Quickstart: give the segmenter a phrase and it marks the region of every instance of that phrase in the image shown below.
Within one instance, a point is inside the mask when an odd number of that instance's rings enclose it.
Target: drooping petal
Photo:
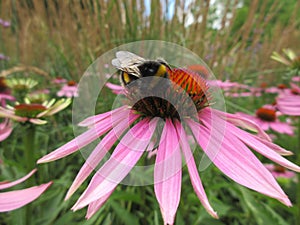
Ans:
[[[127,128],[136,120],[138,116],[134,114],[132,114],[129,119],[127,122],[127,120],[123,120],[106,135],[105,136],[102,140],[96,147],[86,161],[80,170],[72,184],[66,196],[65,200],[69,198],[78,188],[85,180],[97,166],[101,160],[102,160],[106,153],[110,150],[113,145]]]
[[[287,150],[283,148],[278,145],[277,145],[272,142],[266,141],[266,140],[251,134],[248,134],[259,141],[259,143],[262,143],[269,148],[281,155],[293,155],[293,152]]]
[[[3,193],[0,193],[0,212],[5,212],[17,209],[33,201],[39,197],[52,183],[53,182],[48,183],[21,190],[11,191]]]
[[[300,114],[300,96],[298,95],[281,95],[276,99],[277,105],[276,105],[279,111],[286,115],[297,116],[299,116]]]
[[[113,190],[106,194],[104,196],[93,202],[88,205],[88,209],[86,215],[86,219],[90,219],[104,204],[108,199],[112,193],[113,193],[114,189]]]
[[[178,137],[177,137],[180,142],[181,149],[183,153],[186,162],[190,177],[192,185],[194,189],[194,190],[202,204],[209,214],[215,218],[219,218],[216,212],[214,211],[209,202],[203,187],[197,168],[195,163],[194,158],[189,145],[188,138],[180,123],[178,121],[175,125],[177,132]]]
[[[20,122],[24,122],[28,119],[26,117],[22,117],[15,115],[13,111],[6,109],[0,106],[0,119],[1,117],[4,118],[9,118],[13,120],[15,120]]]
[[[78,125],[83,127],[92,126],[101,121],[109,117],[111,117],[115,114],[124,111],[128,111],[128,106],[124,106],[120,107],[111,111],[100,114],[99,115],[91,116],[85,119],[81,122]]]
[[[283,133],[285,134],[292,135],[294,134],[293,129],[293,127],[287,123],[282,122],[278,121],[276,122],[274,122],[270,123],[270,125],[271,129],[279,133]]]
[[[6,139],[7,138],[8,138],[12,131],[13,130],[11,121],[7,119],[5,119],[4,122],[0,123],[0,142]]]
[[[231,133],[240,139],[240,140],[259,153],[273,161],[287,168],[295,171],[300,172],[300,167],[296,165],[284,158],[280,155],[271,149],[261,143],[251,135],[250,135],[246,132],[236,127],[231,124],[228,124],[228,129],[230,133]]]
[[[0,184],[0,190],[6,189],[14,186],[21,183],[27,179],[35,173],[37,169],[35,169],[33,170],[25,176],[19,179],[12,182],[7,182]]]
[[[113,93],[118,95],[119,94],[125,94],[125,90],[124,87],[123,87],[119,85],[116,85],[112,83],[107,82],[109,83],[106,83],[106,86],[110,89],[111,89]]]
[[[286,150],[274,144],[269,140],[261,136],[257,136],[244,131],[243,133],[249,138],[245,138],[241,141],[245,141],[252,140],[248,143],[253,143],[258,146],[262,149],[265,149],[267,146],[266,152],[270,151],[271,150],[277,152],[278,154],[285,155],[290,155],[293,153],[291,152]],[[234,122],[233,124],[232,120],[227,120],[230,122],[229,123],[224,120],[220,120],[219,116],[218,118],[219,112],[217,111],[212,111],[210,112],[205,112],[205,113],[201,119],[203,123],[204,123],[208,126],[214,125],[212,126],[214,127],[219,126],[218,129],[224,133],[225,129],[226,129],[227,125],[229,125],[236,130],[243,131],[234,125],[238,125]],[[229,116],[232,114],[228,114]]]
[[[179,144],[176,131],[171,121],[172,120],[167,119],[161,137],[160,143],[158,148],[154,170],[154,188],[157,200],[158,200],[165,225],[167,224],[170,225],[174,224],[175,215],[180,201],[181,185],[182,170],[181,169],[181,157]]]
[[[242,128],[257,132],[259,136],[269,141],[271,141],[271,138],[266,134],[264,130],[254,122],[251,120],[247,118],[243,118],[243,117],[238,115],[227,113],[217,110],[209,108],[206,108],[200,112],[200,115],[203,115],[199,118],[206,118],[206,117],[210,118],[211,116],[211,114],[217,115],[224,119],[225,120],[229,121],[233,124]]]
[[[53,161],[64,157],[73,153],[83,147],[89,144],[102,135],[113,128],[113,126],[117,124],[121,121],[127,119],[128,113],[133,114],[133,113],[126,111],[121,111],[117,114],[112,114],[113,118],[109,117],[105,117],[104,119],[100,121],[93,127],[88,130],[69,142],[59,148],[58,149],[39,159],[37,163],[43,163]],[[114,121],[111,120],[114,119]]]
[[[251,189],[277,199],[287,206],[291,206],[291,203],[272,175],[246,146],[234,135],[227,128],[224,133],[220,133],[217,127],[206,127],[188,119],[188,123],[199,144],[215,165],[225,174],[236,182]]]
[[[128,131],[117,146],[109,160],[102,166],[94,176],[91,181],[89,185],[85,191],[81,196],[72,209],[77,210],[84,207],[92,202],[97,200],[107,194],[115,188],[124,178],[131,170],[135,165],[143,153],[150,141],[153,134],[157,119],[154,119],[149,123],[148,119],[144,119],[136,124],[133,128]]]
[[[47,123],[47,121],[35,118],[30,118],[29,121],[30,122],[37,125],[43,125]]]

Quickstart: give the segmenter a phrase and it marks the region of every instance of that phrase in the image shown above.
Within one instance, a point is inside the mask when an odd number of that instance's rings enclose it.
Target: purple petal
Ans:
[[[36,186],[29,188],[21,190],[11,191],[10,192],[0,193],[0,212],[5,212],[17,209],[33,201],[39,197],[52,183],[53,182],[48,182],[50,183],[39,185],[41,186]]]
[[[88,117],[78,124],[80,126],[86,127],[87,126],[93,126],[99,122],[110,117],[113,117],[115,113],[116,114],[125,111],[129,111],[128,106],[122,106],[122,107],[115,109],[111,111],[107,112],[97,115]]]
[[[113,193],[114,189],[113,190],[106,194],[102,197],[95,201],[89,204],[86,216],[86,219],[90,219],[104,204],[108,199],[112,193]]]
[[[265,139],[269,141],[271,141],[271,138],[266,134],[264,130],[254,122],[253,121],[248,119],[249,118],[244,118],[241,116],[223,112],[213,109],[206,108],[200,112],[200,118],[202,114],[202,117],[211,117],[211,114],[217,115],[225,120],[226,120],[237,126],[244,128],[249,130],[258,132],[258,135]]]
[[[293,129],[293,127],[287,123],[276,121],[278,122],[271,122],[270,125],[271,129],[279,133],[288,134],[288,135],[292,135],[294,134]]]
[[[154,131],[153,126],[154,128],[158,120],[154,119],[149,123],[148,119],[144,119],[136,124],[133,128],[128,131],[117,146],[109,160],[104,164],[94,176],[91,181],[88,187],[73,207],[72,210],[77,210],[97,200],[107,194],[115,188],[124,178],[131,170],[132,168],[137,162],[143,153],[149,143]]]
[[[0,190],[6,189],[14,186],[21,183],[27,179],[34,174],[37,170],[38,169],[35,169],[33,170],[25,176],[15,181],[11,182],[7,182],[0,184]]]
[[[246,132],[228,123],[228,129],[233,135],[237,137],[243,142],[247,145],[252,148],[259,153],[263,155],[273,161],[287,168],[295,171],[300,172],[300,167],[296,165],[284,158],[280,155],[260,142],[251,135],[250,135]]]
[[[213,162],[222,172],[235,181],[240,184],[256,191],[277,199],[286,205],[291,207],[291,203],[272,175],[246,146],[234,135],[227,128],[224,134],[219,132],[218,127],[206,127],[189,119],[188,123],[199,144],[208,156]],[[222,141],[220,147],[219,143],[220,139]],[[217,125],[219,121],[215,121]]]
[[[108,133],[96,147],[88,158],[85,163],[80,170],[72,184],[66,196],[65,200],[69,198],[78,188],[85,180],[96,167],[113,145],[127,128],[138,118],[135,116],[130,116],[129,121],[125,120],[121,121],[115,128]]]
[[[115,115],[111,118],[110,116],[105,118],[101,121],[99,121],[96,125],[61,147],[45,156],[40,159],[39,159],[37,163],[43,163],[53,161],[64,157],[73,153],[83,147],[89,144],[102,135],[111,129],[115,125],[119,123],[124,120],[128,120],[128,112],[124,111],[123,111]],[[132,113],[129,114],[132,116],[138,118],[139,116]],[[114,119],[113,123],[111,119]]]
[[[7,138],[8,138],[12,131],[13,130],[11,121],[6,119],[4,122],[0,123],[0,142],[6,139]]]
[[[215,218],[219,218],[216,212],[214,211],[209,202],[203,187],[194,159],[193,155],[190,148],[187,136],[180,123],[179,122],[175,124],[175,125],[177,132],[178,138],[180,142],[181,148],[184,155],[187,166],[189,172],[192,185],[198,197],[202,204],[209,214]]]
[[[157,200],[158,200],[163,218],[165,224],[173,225],[180,199],[181,187],[181,165],[181,156],[176,131],[171,121],[172,120],[167,119],[161,137],[160,143],[158,148],[154,170],[154,182],[155,180],[154,188]]]

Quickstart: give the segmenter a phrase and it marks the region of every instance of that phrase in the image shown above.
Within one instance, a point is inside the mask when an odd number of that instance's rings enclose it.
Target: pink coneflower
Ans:
[[[270,87],[265,89],[265,92],[268,93],[277,93],[281,94],[279,93],[284,93],[287,88],[288,88],[287,85],[283,84],[279,84],[275,87]]]
[[[236,82],[232,82],[228,80],[223,81],[219,80],[215,81],[217,82],[213,82],[213,85],[217,85],[222,89],[225,91],[229,91],[233,89],[246,88],[248,88],[248,86],[243,84],[240,84]]]
[[[78,97],[78,86],[76,82],[74,81],[70,81],[62,87],[60,91],[57,92],[57,96],[62,97],[64,96],[69,98],[74,97]]]
[[[48,183],[20,190],[16,190],[2,193],[0,193],[0,212],[5,212],[14,210],[24,206],[25,205],[33,201],[39,197],[52,183],[53,182]],[[35,170],[33,170],[25,176],[24,177],[12,182],[0,182],[0,190],[6,189],[12,187],[25,181],[26,180],[36,172],[36,168]]]
[[[276,99],[276,106],[280,112],[286,115],[297,116],[299,116],[300,114],[300,87],[295,84],[291,83],[291,89],[286,90],[285,92],[280,94]]]
[[[223,112],[210,107],[207,82],[197,74],[186,69],[171,69],[166,84],[159,82],[153,82],[155,77],[150,77],[143,83],[144,79],[139,79],[126,88],[126,93],[129,103],[112,111],[87,118],[79,124],[89,129],[61,147],[40,159],[38,163],[50,162],[67,156],[77,151],[102,136],[102,139],[89,156],[79,172],[67,194],[66,199],[72,195],[94,170],[107,152],[111,150],[118,138],[122,137],[109,158],[93,177],[89,185],[73,207],[75,211],[88,205],[87,218],[91,217],[106,201],[120,182],[124,179],[136,164],[151,143],[153,135],[157,128],[162,128],[159,138],[154,169],[154,189],[165,224],[174,224],[175,215],[180,201],[182,169],[182,162],[186,162],[192,185],[196,194],[208,213],[217,218],[216,212],[212,209],[204,190],[188,139],[189,130],[193,135],[194,139],[215,165],[225,174],[238,183],[249,188],[277,199],[287,206],[291,206],[291,202],[270,173],[252,152],[250,148],[282,166],[299,172],[300,168],[281,156],[292,153],[272,143],[269,138],[259,126],[244,117]],[[259,135],[249,133],[243,129],[257,130]],[[141,92],[138,87],[149,87]],[[151,89],[155,89],[155,95],[150,95]],[[189,115],[195,109],[195,114]]]
[[[295,173],[291,171],[286,170],[286,168],[279,165],[269,164],[265,164],[265,166],[272,174],[275,178],[281,178],[279,177],[286,178],[291,178],[296,176],[296,173]]]
[[[294,76],[293,78],[292,76],[292,81],[295,82],[300,82],[300,76]]]
[[[262,129],[266,131],[270,129],[271,129],[279,133],[287,134],[290,135],[294,135],[293,128],[289,123],[278,120],[278,116],[280,113],[276,111],[274,106],[268,105],[266,105],[256,110],[256,112],[255,116],[239,112],[238,114],[253,121]]]
[[[13,130],[12,126],[12,122],[8,119],[3,119],[5,120],[1,122],[0,125],[0,142],[6,139],[7,138],[8,138],[12,131]]]

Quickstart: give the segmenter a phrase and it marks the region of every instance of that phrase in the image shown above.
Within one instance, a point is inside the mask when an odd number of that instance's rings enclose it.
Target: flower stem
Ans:
[[[31,171],[35,166],[35,153],[34,149],[35,133],[35,126],[31,124],[30,124],[26,131],[24,135],[23,143],[25,148],[24,151],[26,167],[26,171],[27,173]],[[25,211],[26,209],[25,217],[26,225],[30,225],[31,223],[32,209],[31,204],[27,204]],[[26,181],[26,187],[29,187],[34,186],[35,182],[34,177],[35,176],[31,177]]]
[[[298,210],[297,211],[296,222],[297,220],[296,224],[299,225],[300,225],[300,173],[298,173],[298,177],[297,190],[296,196],[297,196],[296,202]],[[300,115],[298,118],[298,152],[296,153],[297,155],[297,164],[300,165]]]
[[[35,132],[35,127],[34,125],[30,125],[26,131],[24,135],[24,139],[23,139],[25,150],[24,154],[25,152],[26,168],[26,172],[30,172],[35,166],[35,154],[34,150]],[[28,179],[28,181],[32,180],[34,179]]]

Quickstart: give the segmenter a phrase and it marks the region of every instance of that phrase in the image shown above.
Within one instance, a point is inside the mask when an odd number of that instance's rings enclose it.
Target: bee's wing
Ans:
[[[112,65],[116,67],[118,69],[126,72],[133,75],[140,76],[138,66],[142,64],[142,63],[146,61],[145,59],[139,56],[127,51],[118,51],[116,54],[116,58],[112,60]]]

